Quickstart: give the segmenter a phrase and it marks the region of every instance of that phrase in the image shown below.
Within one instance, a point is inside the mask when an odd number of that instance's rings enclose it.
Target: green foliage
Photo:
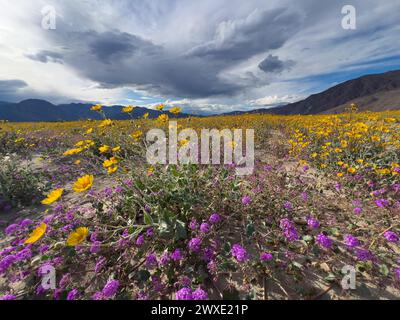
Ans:
[[[44,176],[42,173],[33,171],[29,166],[23,167],[17,165],[18,161],[15,159],[9,157],[2,160],[0,167],[0,198],[15,207],[37,203],[41,198],[46,188]]]

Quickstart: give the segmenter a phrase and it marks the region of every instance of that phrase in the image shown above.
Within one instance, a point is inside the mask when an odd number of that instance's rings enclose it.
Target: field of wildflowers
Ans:
[[[178,119],[178,129],[225,128],[255,129],[256,165],[252,176],[238,176],[234,175],[234,165],[148,165],[145,158],[147,130],[157,127],[168,129],[168,115],[153,120],[145,118],[126,121],[90,121],[50,123],[0,123],[0,299],[177,299],[186,300],[219,299],[338,299],[371,298],[400,299],[400,112],[364,113],[349,110],[347,114],[302,116],[250,115]],[[355,288],[346,291],[342,285],[344,266],[355,269]],[[42,282],[47,270],[55,270],[55,284],[49,288]],[[92,106],[93,112],[102,112],[102,106]],[[120,111],[130,114],[133,108],[129,106]],[[180,108],[173,108],[170,113],[180,113]]]

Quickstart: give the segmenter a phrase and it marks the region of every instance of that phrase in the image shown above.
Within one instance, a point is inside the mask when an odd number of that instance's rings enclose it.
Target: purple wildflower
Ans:
[[[140,300],[149,300],[149,298],[148,294],[144,293],[146,292],[141,291],[137,294],[137,298],[135,299]]]
[[[192,296],[193,300],[208,300],[208,296],[207,292],[201,289],[202,288],[197,288],[197,289],[193,291]]]
[[[293,210],[293,206],[291,202],[287,201],[286,201],[283,206],[284,206],[284,207],[287,211],[291,211]]]
[[[357,259],[361,261],[365,261],[372,260],[373,256],[371,252],[369,250],[365,249],[359,249],[356,251]]]
[[[170,254],[167,252],[165,252],[161,255],[160,259],[160,263],[161,265],[165,265],[169,262],[171,258],[170,259]]]
[[[92,297],[92,300],[102,300],[104,299],[104,295],[102,294],[103,293],[98,291],[94,293]]]
[[[400,281],[400,268],[396,268],[398,269],[395,269],[395,274],[398,281]]]
[[[212,249],[208,247],[204,249],[203,253],[203,257],[206,262],[208,262],[214,257],[214,253],[213,249]]]
[[[67,300],[76,300],[76,299],[78,295],[78,291],[76,288],[72,290],[68,293],[67,298]]]
[[[176,292],[176,300],[193,300],[192,292],[193,291],[189,288],[186,287],[181,289]]]
[[[136,240],[136,245],[137,247],[141,247],[144,243],[144,237],[142,234],[138,236]]]
[[[200,231],[203,233],[208,233],[210,231],[210,227],[208,223],[202,223],[200,226]]]
[[[355,237],[352,235],[346,235],[344,238],[346,246],[349,248],[353,248],[359,245],[359,240]]]
[[[99,252],[101,244],[101,242],[99,241],[94,241],[91,246],[90,248],[90,252],[93,254],[97,253],[98,252]]]
[[[95,267],[95,273],[99,273],[105,265],[106,263],[106,258],[102,257],[100,257],[97,261]]]
[[[356,214],[360,214],[362,212],[362,208],[360,207],[355,207],[353,210],[354,213]]]
[[[44,286],[40,285],[36,288],[35,293],[37,295],[41,295],[45,293],[47,291],[42,287]]]
[[[102,291],[102,293],[106,298],[110,298],[114,296],[117,293],[119,286],[120,285],[118,280],[109,280],[104,287]]]
[[[192,219],[189,224],[189,228],[192,230],[196,230],[199,226],[199,224],[196,219]]]
[[[385,199],[377,199],[376,201],[375,199],[375,204],[379,207],[383,207],[381,208],[389,206],[389,201]]]
[[[317,229],[320,225],[319,221],[316,219],[312,217],[309,217],[307,220],[307,225],[312,229]]]
[[[200,238],[195,237],[191,239],[188,244],[189,250],[193,252],[199,252],[200,250],[201,244],[202,242]]]
[[[232,247],[231,252],[232,256],[239,262],[243,262],[248,259],[247,255],[247,252],[242,246],[238,244],[234,244]]]
[[[285,238],[290,241],[298,240],[299,238],[299,236],[293,222],[286,218],[284,218],[280,220],[280,227],[283,231]]]
[[[70,281],[70,273],[67,273],[63,275],[59,283],[59,285],[60,289],[61,289],[65,288]]]
[[[317,235],[316,240],[320,245],[327,249],[331,248],[333,243],[331,239],[325,235],[321,233]]]
[[[10,235],[14,233],[15,231],[19,230],[19,225],[16,224],[12,224],[8,226],[5,230],[6,235]]]
[[[309,197],[307,192],[302,192],[301,195],[302,199],[304,202],[308,201]]]
[[[153,267],[158,265],[156,264],[158,264],[156,255],[153,253],[151,253],[147,255],[146,260],[146,266],[149,267]]]
[[[214,213],[210,216],[209,221],[209,222],[215,224],[219,222],[220,222],[221,218],[219,214],[218,213]]]
[[[384,237],[388,240],[386,241],[393,242],[398,242],[399,240],[399,236],[394,232],[390,231],[386,231],[384,234]]]
[[[249,205],[252,201],[251,197],[249,196],[246,196],[242,197],[241,201],[243,205]]]
[[[173,253],[171,255],[172,260],[177,261],[181,260],[182,258],[182,253],[180,249],[178,248],[176,249],[175,249]]]
[[[260,259],[263,262],[269,261],[273,259],[273,255],[272,254],[267,252],[263,252],[262,254],[261,252]]]
[[[16,261],[22,261],[29,260],[32,256],[32,252],[29,248],[25,248],[16,254]]]
[[[7,270],[16,260],[16,256],[14,255],[7,255],[1,260],[0,261],[0,274]]]
[[[154,229],[153,228],[149,228],[146,232],[146,235],[149,237],[153,237],[154,235]]]
[[[25,219],[20,222],[20,226],[24,228],[25,227],[29,226],[33,224],[33,221],[30,219]]]
[[[49,250],[50,246],[46,244],[43,244],[39,249],[39,253],[43,255],[43,254]]]

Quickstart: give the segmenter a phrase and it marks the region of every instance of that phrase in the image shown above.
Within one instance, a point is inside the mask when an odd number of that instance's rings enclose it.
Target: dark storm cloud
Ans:
[[[24,89],[28,86],[27,83],[21,80],[0,80],[0,101],[15,101],[17,95],[20,89]]]
[[[297,32],[302,21],[302,16],[298,13],[282,8],[265,11],[256,10],[244,19],[235,21],[225,21],[220,24],[215,33],[214,39],[203,45],[198,46],[190,50],[188,54],[203,57],[209,57],[226,60],[239,60],[248,58],[256,54],[271,50],[280,48],[283,44]]]
[[[280,60],[278,56],[274,56],[270,54],[269,56],[259,63],[261,64],[258,65],[259,69],[260,69],[266,73],[274,73],[279,74],[286,70],[290,69],[295,63],[293,60],[284,61]]]
[[[63,63],[61,54],[56,52],[46,50],[42,50],[34,54],[26,54],[26,57],[30,58],[30,59],[44,63],[53,62],[62,64]]]
[[[86,35],[93,39],[89,43],[90,52],[96,56],[100,61],[106,63],[110,63],[112,59],[119,59],[123,57],[127,57],[131,55],[138,50],[144,51],[150,54],[156,50],[156,48],[153,44],[138,37],[127,33],[113,32],[108,32],[100,33],[92,32]]]
[[[298,24],[302,22],[300,15],[284,9],[277,9],[268,11],[255,10],[244,19],[230,20],[219,23],[215,28],[215,36],[205,45],[195,46],[188,50],[179,51],[156,44],[137,35],[115,30],[104,32],[100,32],[89,29],[83,31],[70,29],[69,25],[62,20],[57,23],[57,32],[50,34],[50,40],[59,48],[63,47],[62,57],[65,64],[74,68],[83,76],[99,83],[100,87],[107,88],[130,86],[145,90],[152,94],[176,96],[195,98],[234,94],[248,87],[254,87],[259,80],[248,77],[237,80],[221,76],[225,70],[239,62],[250,58],[256,54],[281,47],[298,29]]]

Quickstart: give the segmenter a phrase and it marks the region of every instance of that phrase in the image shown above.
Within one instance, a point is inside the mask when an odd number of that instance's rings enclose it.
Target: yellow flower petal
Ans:
[[[42,238],[45,233],[47,226],[45,223],[41,223],[39,227],[38,227],[34,230],[32,232],[29,236],[29,238],[25,240],[25,244],[31,244],[36,242],[41,238]]]
[[[66,242],[68,246],[75,246],[79,244],[85,240],[89,232],[88,228],[86,227],[79,227],[69,235],[67,240]]]
[[[62,196],[64,189],[60,188],[61,189],[56,189],[51,192],[48,194],[46,199],[42,200],[42,202],[41,203],[45,205],[49,205],[53,203],[59,199]]]
[[[94,178],[94,176],[92,175],[85,175],[85,176],[78,178],[78,180],[74,183],[73,190],[76,192],[82,192],[87,190],[91,188],[93,184]]]

